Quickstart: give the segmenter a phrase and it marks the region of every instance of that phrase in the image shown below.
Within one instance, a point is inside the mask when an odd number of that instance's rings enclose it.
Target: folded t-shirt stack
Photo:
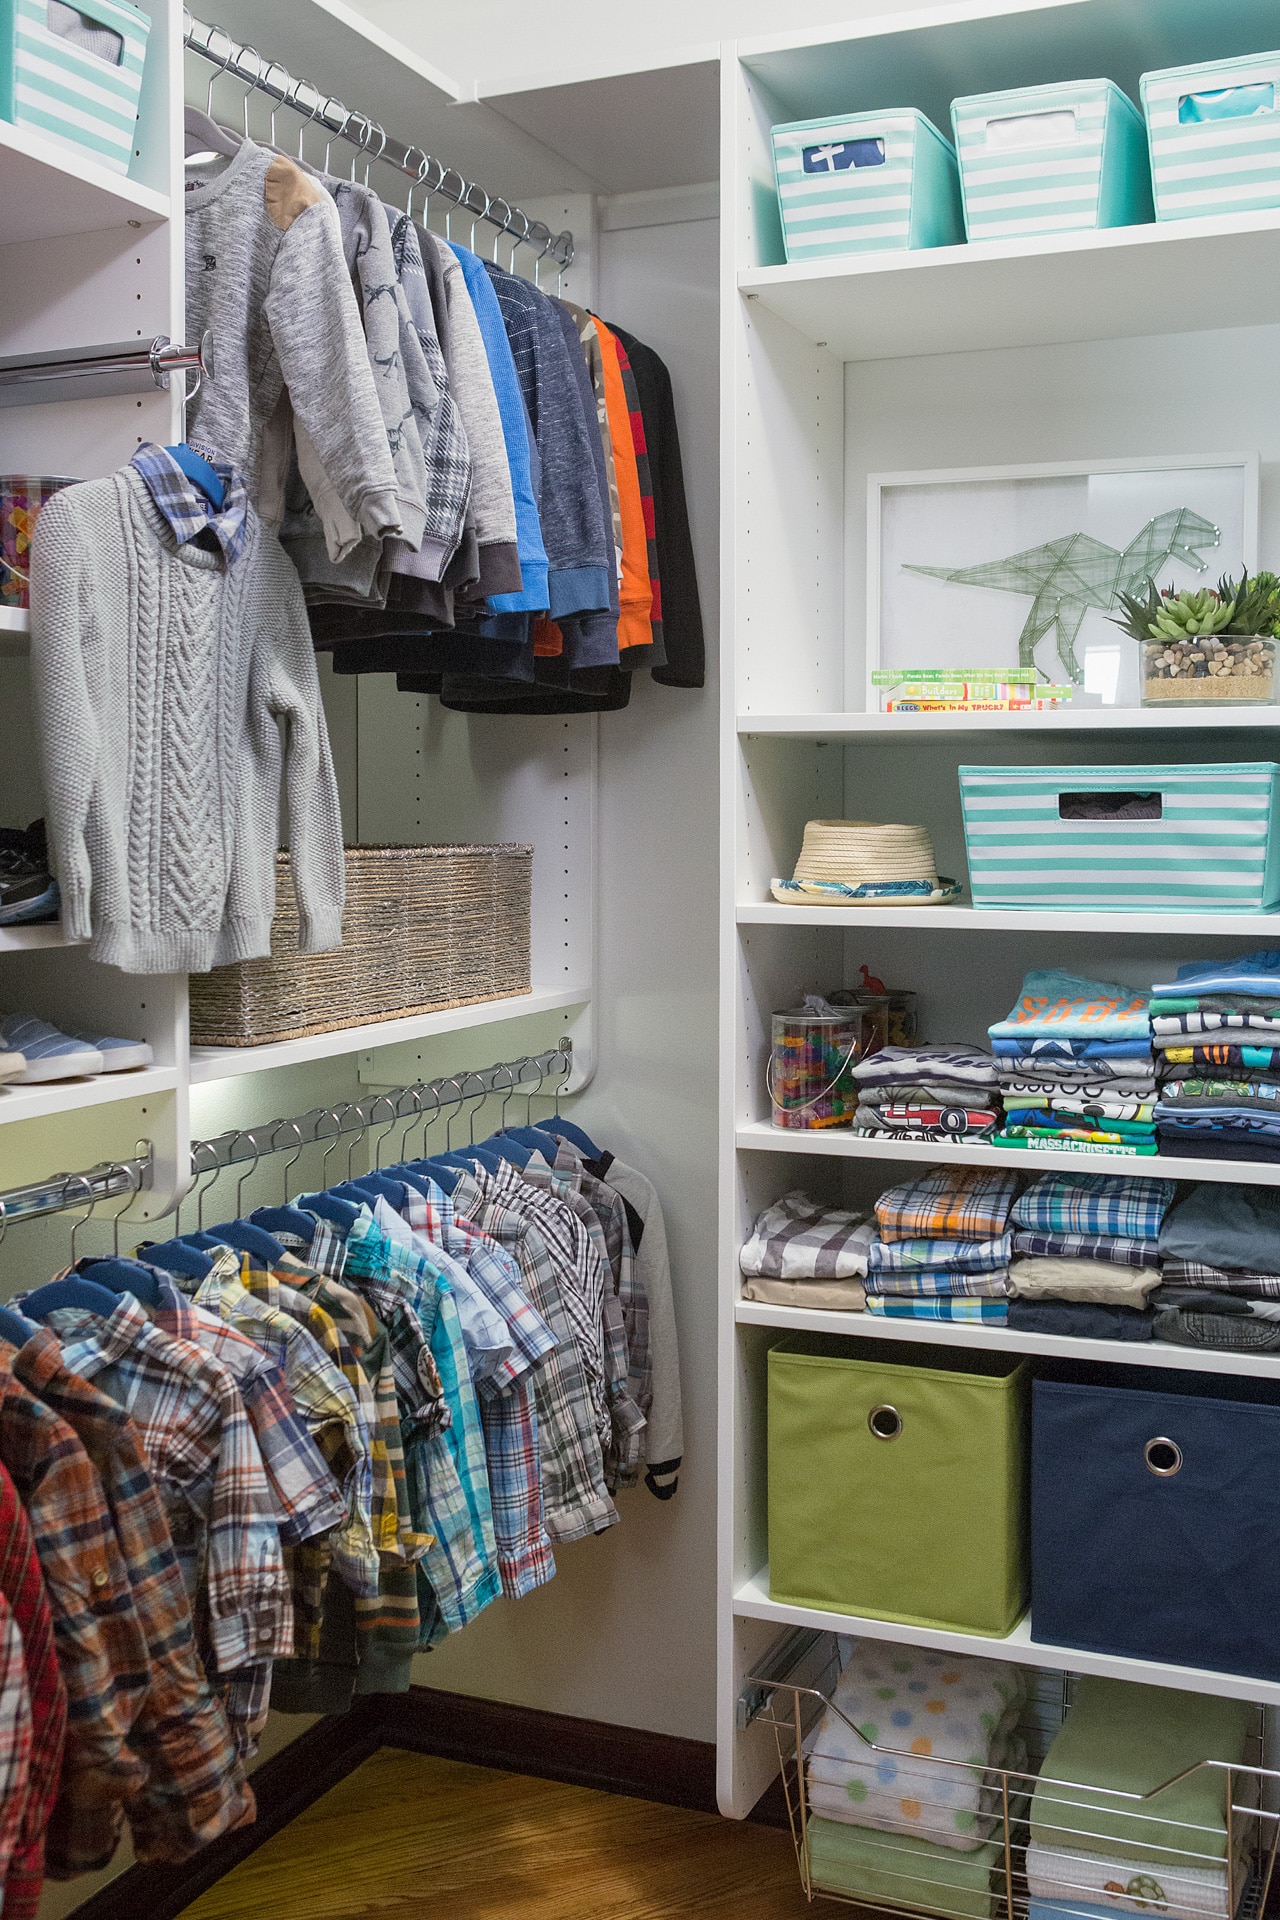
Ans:
[[[866,1135],[893,1135],[906,1141],[989,1140],[1000,1122],[996,1064],[991,1055],[979,1048],[959,1043],[950,1045],[886,1046],[865,1058],[853,1070],[860,1100],[854,1116],[854,1131]]]
[[[1280,951],[1261,950],[1228,962],[1197,962],[1180,967],[1174,980],[1151,988],[1152,1045],[1157,1060],[1159,1091],[1155,1115],[1162,1151],[1193,1157],[1280,1161]]]
[[[1009,1291],[1009,1213],[1021,1183],[1018,1174],[1001,1170],[938,1168],[886,1190],[875,1205],[878,1234],[869,1247],[866,1289],[868,1312],[888,1317],[1004,1322]]]
[[[868,1249],[878,1230],[866,1212],[835,1209],[797,1189],[760,1213],[740,1254],[743,1298],[767,1304],[860,1311],[866,1302],[862,1282],[867,1270]]]
[[[1176,1194],[1176,1182],[1152,1177],[1064,1173],[1042,1175],[1030,1185],[1013,1206],[1011,1285],[1016,1298],[1010,1305],[1007,1323],[1017,1330],[1132,1339],[1151,1338],[1153,1320],[1146,1301],[1160,1281],[1159,1255],[1161,1226]]]
[[[972,1852],[995,1829],[1001,1783],[983,1778],[987,1771],[1025,1764],[1026,1747],[1017,1730],[1028,1698],[1025,1671],[1008,1663],[873,1640],[854,1640],[826,1711],[806,1747],[810,1812],[849,1824],[904,1834],[962,1852]]]
[[[1146,990],[1081,978],[1056,969],[1029,971],[1011,1014],[988,1029],[1004,1104],[1004,1126],[995,1137],[996,1145],[1122,1155],[1153,1155],[1157,1152],[1154,1124],[1155,1085]]]
[[[1257,1351],[1280,1350],[1280,1192],[1275,1188],[1205,1183],[1196,1187],[1165,1219],[1160,1235],[1161,1285],[1149,1296],[1155,1312],[1154,1336],[1181,1345]]]
[[[1238,1901],[1246,1876],[1250,1816],[1227,1816],[1231,1776],[1224,1767],[1200,1764],[1212,1760],[1238,1766],[1245,1762],[1258,1710],[1245,1703],[1098,1678],[1079,1679],[1064,1724],[1049,1748],[1031,1802],[1031,1835],[1025,1863],[1031,1898],[1030,1920],[1112,1920],[1117,1913],[1159,1913],[1171,1920],[1232,1920],[1231,1888]],[[1235,1800],[1239,1804],[1248,1781],[1236,1779]]]

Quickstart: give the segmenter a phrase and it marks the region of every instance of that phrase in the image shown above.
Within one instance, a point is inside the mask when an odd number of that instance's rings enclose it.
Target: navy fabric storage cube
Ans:
[[[1159,1392],[1106,1383],[1096,1376],[1085,1380],[1038,1379],[1034,1384],[1032,1466],[1032,1641],[1280,1680],[1280,1633],[1275,1624],[1280,1587],[1280,1404],[1271,1385],[1179,1374],[1174,1390]]]

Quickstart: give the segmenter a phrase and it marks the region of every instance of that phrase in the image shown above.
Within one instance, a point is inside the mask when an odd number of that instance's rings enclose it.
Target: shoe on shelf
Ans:
[[[0,927],[56,919],[60,904],[58,885],[49,873],[44,821],[39,819],[27,829],[0,828]]]
[[[10,1082],[21,1080],[25,1072],[27,1064],[25,1057],[21,1053],[0,1051],[0,1085]]]
[[[151,1065],[154,1057],[152,1047],[147,1043],[81,1030],[71,1030],[68,1037],[100,1052],[103,1060],[101,1071],[107,1073],[133,1070]]]
[[[97,1075],[105,1069],[102,1051],[65,1034],[47,1022],[31,1015],[0,1016],[0,1050],[21,1054],[25,1061],[24,1070],[18,1078],[18,1084],[35,1084]]]

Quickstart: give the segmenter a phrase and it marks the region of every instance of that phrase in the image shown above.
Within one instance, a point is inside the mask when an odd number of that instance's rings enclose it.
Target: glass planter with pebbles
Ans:
[[[1143,645],[1143,706],[1166,706],[1170,701],[1191,705],[1261,705],[1273,702],[1276,641],[1280,628],[1280,577],[1264,572],[1250,578],[1246,571],[1237,582],[1225,576],[1215,588],[1177,591],[1171,586],[1161,591],[1149,580],[1144,599],[1122,594],[1123,616],[1114,622]]]

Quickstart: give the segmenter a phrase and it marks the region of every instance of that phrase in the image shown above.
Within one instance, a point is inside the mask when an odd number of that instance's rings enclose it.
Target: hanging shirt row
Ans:
[[[676,687],[703,684],[703,639],[670,380],[659,357],[631,334],[430,232],[356,181],[333,177],[226,130],[188,108],[187,141],[213,149],[187,162],[187,331],[215,337],[216,365],[195,401],[194,432],[245,472],[250,498],[297,565],[316,641],[342,673],[396,672],[400,687],[466,711],[569,712],[625,707],[636,668]]]
[[[678,1363],[662,1211],[649,1181],[561,1120],[351,1182],[120,1258],[80,1259],[64,1276],[0,1309],[0,1841],[0,1886],[6,1920],[33,1916],[44,1870],[63,1879],[107,1865],[127,1819],[140,1861],[176,1861],[255,1814],[244,1772],[272,1704],[287,1711],[344,1712],[355,1694],[407,1690],[413,1655],[460,1630],[500,1596],[522,1597],[554,1576],[554,1550],[616,1524],[615,1494],[641,1479],[662,1500],[674,1493],[682,1446]]]

